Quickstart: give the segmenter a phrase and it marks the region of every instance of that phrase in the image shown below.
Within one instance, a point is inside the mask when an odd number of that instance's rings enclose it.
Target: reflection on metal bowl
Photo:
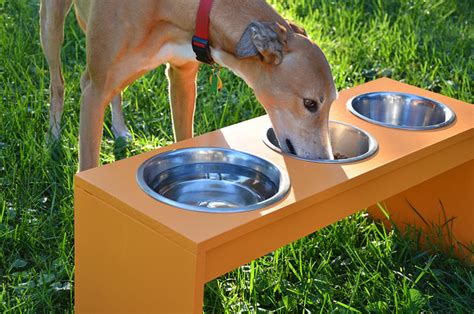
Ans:
[[[373,92],[354,97],[347,102],[347,107],[349,111],[358,117],[372,123],[387,127],[411,130],[428,130],[440,128],[451,124],[455,119],[455,114],[450,108],[445,105],[433,100],[419,96],[410,94],[393,92]]]
[[[153,157],[143,163],[137,173],[137,180],[140,187],[153,198],[169,205],[188,210],[215,213],[231,213],[248,211],[262,208],[274,203],[284,197],[288,191],[290,186],[289,178],[285,172],[273,163],[253,155],[234,150],[222,148],[186,148],[163,153]]]

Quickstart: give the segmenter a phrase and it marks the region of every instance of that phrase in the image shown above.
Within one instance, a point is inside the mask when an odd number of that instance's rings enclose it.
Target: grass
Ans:
[[[54,147],[47,147],[44,138],[48,126],[49,74],[39,45],[38,0],[0,0],[0,259],[0,312],[73,312],[74,259],[73,254],[73,177],[77,168],[78,113],[80,94],[79,79],[85,63],[84,39],[72,13],[68,16],[62,55],[66,85],[66,99],[61,142]],[[402,235],[396,229],[389,231],[362,212],[282,248],[209,283],[205,290],[205,312],[269,311],[286,312],[471,312],[474,307],[474,278],[471,269],[449,255],[429,253],[420,249],[415,238]],[[330,1],[312,0],[271,1],[284,16],[302,24],[325,52],[332,67],[338,89],[344,89],[379,77],[386,76],[468,102],[473,103],[474,59],[474,11],[470,0],[383,1],[379,0]],[[133,134],[133,142],[124,150],[114,145],[107,117],[101,156],[101,163],[113,162],[117,154],[125,158],[172,142],[171,123],[163,68],[161,67],[135,82],[123,92],[126,118]],[[199,92],[195,128],[199,135],[265,113],[246,84],[226,70],[223,75],[224,91],[217,96],[212,95],[207,79],[210,70],[204,67],[199,77]]]

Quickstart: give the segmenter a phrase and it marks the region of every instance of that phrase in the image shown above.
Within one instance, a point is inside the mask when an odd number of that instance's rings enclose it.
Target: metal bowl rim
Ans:
[[[245,152],[239,151],[234,149],[219,147],[190,147],[188,148],[174,149],[161,153],[155,155],[142,162],[136,173],[136,179],[139,186],[147,195],[167,205],[190,211],[205,213],[235,213],[246,212],[264,208],[281,200],[287,195],[290,189],[291,185],[289,177],[286,171],[278,165],[264,158]],[[248,206],[233,208],[219,209],[221,208],[212,209],[184,204],[165,197],[151,189],[145,181],[144,178],[144,170],[148,164],[157,159],[164,156],[182,151],[201,151],[203,150],[211,150],[224,152],[241,154],[256,158],[269,164],[276,168],[279,172],[280,183],[277,193],[271,197],[263,201]]]
[[[381,91],[379,92],[371,92],[360,94],[350,98],[346,103],[346,108],[353,114],[359,118],[368,122],[374,124],[382,126],[389,128],[414,131],[432,130],[442,128],[447,126],[451,124],[455,121],[456,117],[455,112],[451,108],[444,104],[431,98],[409,93],[399,92]],[[432,125],[426,126],[402,126],[390,124],[378,121],[367,117],[361,114],[353,108],[353,101],[357,98],[375,94],[382,95],[386,94],[404,96],[414,97],[420,99],[429,101],[434,103],[442,109],[445,113],[448,119],[440,123]]]
[[[361,155],[354,157],[342,159],[332,160],[321,159],[315,160],[302,157],[284,152],[279,148],[269,141],[267,135],[268,130],[273,127],[271,126],[264,129],[263,142],[270,148],[276,152],[294,159],[308,162],[326,164],[343,164],[352,163],[366,159],[372,156],[378,151],[379,147],[378,143],[374,137],[370,133],[355,126],[350,124],[338,121],[331,120],[328,122],[347,126],[353,128],[367,136],[369,140],[369,150],[365,153]]]

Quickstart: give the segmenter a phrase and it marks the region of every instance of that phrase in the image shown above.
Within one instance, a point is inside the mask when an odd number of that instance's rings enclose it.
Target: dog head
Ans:
[[[277,22],[252,22],[245,30],[237,44],[235,56],[238,60],[227,60],[234,63],[233,69],[252,87],[258,100],[262,103],[268,113],[283,151],[293,153],[301,157],[316,159],[322,158],[327,159],[333,158],[329,136],[328,123],[330,107],[337,96],[336,90],[329,65],[321,49],[307,37],[304,30],[291,23],[285,27]]]

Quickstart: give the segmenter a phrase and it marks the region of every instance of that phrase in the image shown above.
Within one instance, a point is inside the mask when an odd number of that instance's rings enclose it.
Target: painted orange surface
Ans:
[[[390,219],[397,223],[397,227],[403,230],[408,226],[415,225],[422,229],[432,243],[448,251],[452,248],[459,256],[472,264],[474,260],[472,252],[474,241],[474,159],[457,167],[381,202],[390,214]],[[372,216],[387,222],[386,216],[374,205],[369,211]]]
[[[203,271],[195,254],[183,249],[162,235],[117,210],[113,207],[80,188],[75,188],[75,274],[75,312],[80,313],[147,313],[151,312],[168,313],[189,313],[201,311],[204,285],[202,278]]]
[[[169,263],[173,268],[186,267],[185,271],[201,285],[210,280],[268,252],[335,222],[361,209],[411,188],[460,165],[474,159],[474,106],[388,79],[381,79],[351,89],[342,91],[331,109],[331,119],[352,124],[367,131],[375,137],[380,146],[377,154],[366,160],[351,164],[316,164],[285,157],[266,147],[262,140],[263,133],[269,125],[269,119],[265,116],[251,120],[147,153],[77,174],[75,181],[76,195],[76,240],[80,245],[76,245],[76,304],[87,303],[85,299],[94,295],[84,293],[92,283],[111,278],[116,269],[103,276],[101,272],[105,266],[94,268],[93,256],[102,252],[102,258],[114,257],[119,252],[125,254],[134,241],[140,241],[140,247],[148,252],[145,256],[157,258],[156,267]],[[159,153],[173,149],[197,146],[228,147],[260,156],[277,164],[288,172],[292,185],[290,193],[279,203],[263,209],[245,213],[229,214],[197,213],[171,207],[154,200],[143,192],[136,183],[135,174],[141,163]],[[373,91],[398,91],[422,95],[444,103],[457,113],[457,121],[448,127],[434,131],[422,131],[416,132],[384,128],[356,118],[346,110],[345,104],[348,99],[359,94]],[[173,244],[177,254],[192,254],[187,265],[165,261],[152,251],[164,249],[160,241],[169,245]],[[124,245],[126,235],[137,232],[137,228],[123,223],[119,225],[113,215],[118,215],[124,220],[130,220],[146,229],[150,234],[138,237]],[[100,286],[95,293],[107,291],[107,285],[115,285],[118,278]],[[160,273],[154,273],[155,280],[163,280],[164,285],[168,277],[161,278]],[[117,234],[117,242],[109,237],[108,233]],[[152,267],[148,263],[139,265],[143,268]],[[88,201],[80,200],[87,195],[91,196]],[[191,306],[199,308],[194,300]],[[113,254],[109,246],[115,246]],[[139,274],[145,274],[145,270],[140,270]],[[128,260],[123,260],[121,268]],[[106,210],[108,214],[99,213]]]

